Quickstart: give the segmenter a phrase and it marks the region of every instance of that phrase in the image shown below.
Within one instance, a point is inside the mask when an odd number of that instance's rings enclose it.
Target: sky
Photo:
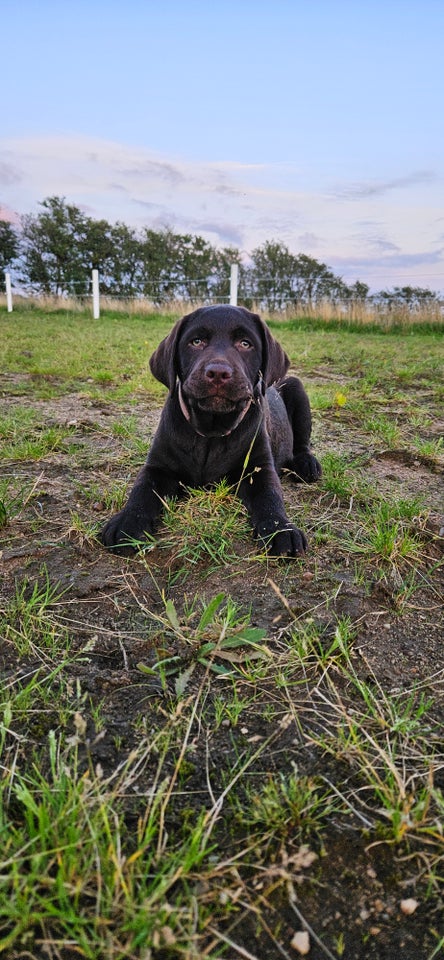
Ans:
[[[360,280],[377,290],[410,284],[444,292],[444,1],[436,0],[62,0],[3,0],[1,11],[3,96],[0,117],[0,217],[17,223],[21,214],[36,214],[45,196],[61,195],[93,217],[123,222],[137,229],[169,227],[178,232],[200,234],[217,246],[235,245],[247,255],[267,240],[284,242],[294,254],[304,253],[324,262],[348,283]]]

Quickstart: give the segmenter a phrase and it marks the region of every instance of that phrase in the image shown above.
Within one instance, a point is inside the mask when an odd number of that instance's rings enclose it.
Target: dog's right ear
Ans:
[[[167,337],[163,339],[153,354],[150,359],[150,369],[155,378],[165,385],[172,392],[175,385],[177,373],[177,345],[179,336],[185,323],[190,315],[188,315],[177,321]]]

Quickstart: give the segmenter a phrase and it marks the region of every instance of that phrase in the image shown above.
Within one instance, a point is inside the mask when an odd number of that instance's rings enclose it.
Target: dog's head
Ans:
[[[179,320],[151,357],[150,365],[153,375],[173,392],[177,381],[179,382],[179,398],[183,412],[198,432],[208,436],[219,436],[232,431],[244,416],[253,399],[287,372],[289,359],[259,316],[243,308],[226,305],[201,308]]]

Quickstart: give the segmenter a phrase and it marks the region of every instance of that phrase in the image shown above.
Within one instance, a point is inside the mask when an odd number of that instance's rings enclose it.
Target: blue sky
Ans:
[[[293,251],[317,257],[350,282],[360,278],[374,289],[410,283],[444,291],[444,174],[443,73],[444,3],[440,0],[181,0],[6,0],[2,5],[2,73],[4,82],[0,129],[0,216],[6,218],[37,211],[39,201],[51,194],[63,195],[91,215],[134,225],[199,233],[217,245],[234,244],[247,253],[266,240],[282,240]]]

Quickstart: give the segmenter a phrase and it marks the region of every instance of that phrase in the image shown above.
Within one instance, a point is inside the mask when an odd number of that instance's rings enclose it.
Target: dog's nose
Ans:
[[[213,361],[205,366],[205,378],[213,384],[221,384],[231,379],[233,372],[231,366],[224,362],[218,361]]]

